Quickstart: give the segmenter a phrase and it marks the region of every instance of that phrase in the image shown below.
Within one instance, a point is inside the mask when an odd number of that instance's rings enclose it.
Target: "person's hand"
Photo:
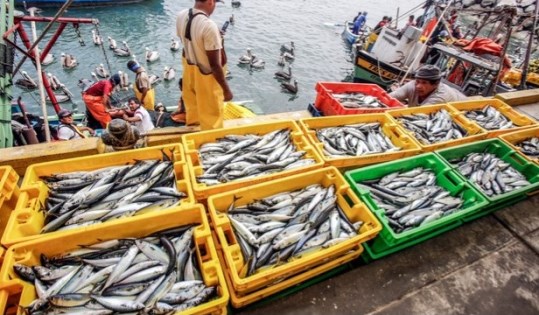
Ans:
[[[231,101],[233,99],[233,95],[231,91],[228,89],[224,91],[224,99],[225,103],[227,101]]]
[[[128,120],[129,116],[124,113],[122,118],[125,120]]]
[[[95,136],[95,130],[91,129],[93,128],[87,127],[88,132],[93,136]]]

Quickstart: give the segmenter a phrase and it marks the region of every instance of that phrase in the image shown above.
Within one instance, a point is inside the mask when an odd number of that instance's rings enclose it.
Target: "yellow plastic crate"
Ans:
[[[53,256],[88,245],[113,239],[122,238],[143,237],[158,231],[191,224],[198,224],[194,233],[194,239],[197,257],[203,279],[207,286],[217,286],[217,298],[208,302],[185,311],[180,314],[225,314],[229,298],[228,290],[226,286],[223,272],[221,268],[204,208],[200,205],[194,205],[187,209],[177,207],[174,211],[152,213],[146,217],[140,216],[128,222],[116,222],[110,225],[101,227],[91,226],[84,230],[74,232],[69,235],[56,235],[15,245],[8,250],[0,274],[1,282],[10,279],[19,279],[13,270],[13,264],[18,263],[32,266],[40,263],[40,255]],[[32,284],[20,280],[22,284],[19,305],[25,306],[38,297]],[[18,314],[23,314],[19,309]]]
[[[241,188],[270,180],[287,176],[323,167],[323,160],[317,152],[315,148],[309,143],[297,124],[292,120],[282,120],[273,122],[252,124],[239,127],[226,128],[183,135],[182,140],[189,169],[192,186],[194,192],[197,200],[205,200],[210,196],[219,193]],[[214,142],[227,135],[234,135],[256,134],[263,135],[279,129],[289,129],[291,132],[291,138],[297,149],[307,152],[304,157],[314,159],[315,163],[307,166],[256,177],[240,179],[221,184],[213,185],[209,186],[203,183],[198,183],[195,177],[203,174],[203,170],[198,152],[198,150],[203,143]]]
[[[224,105],[224,118],[225,120],[242,118],[246,118],[255,117],[256,115],[249,109],[245,107],[240,104],[233,102],[225,102]]]
[[[466,118],[463,114],[458,112],[459,111],[447,104],[439,104],[437,105],[432,105],[416,107],[412,107],[404,109],[392,110],[386,112],[386,114],[390,115],[394,122],[402,126],[402,125],[397,119],[403,116],[415,114],[430,114],[445,109],[451,116],[455,122],[465,130],[467,131],[468,136],[462,138],[431,144],[424,144],[415,138],[412,132],[403,126],[403,128],[411,137],[415,139],[420,146],[423,152],[430,152],[444,148],[477,141],[485,139],[488,136],[486,132],[474,122]]]
[[[354,166],[363,166],[397,159],[418,154],[421,152],[421,148],[415,139],[411,137],[386,114],[362,114],[360,115],[330,116],[326,117],[310,118],[300,120],[300,126],[325,162],[325,166],[334,166],[340,168]],[[362,123],[376,123],[380,123],[382,131],[392,142],[395,145],[401,148],[400,151],[377,154],[372,154],[354,157],[350,156],[344,157],[331,157],[324,154],[324,145],[318,138],[316,134],[316,130],[329,127],[334,127]]]
[[[320,265],[273,285],[248,294],[240,294],[234,291],[230,275],[226,272],[224,273],[227,284],[229,288],[230,298],[231,305],[236,308],[240,308],[256,302],[286,289],[323,274],[339,266],[341,266],[358,258],[362,253],[364,249],[362,245],[358,245],[356,248],[337,258],[327,261]],[[218,252],[218,256],[222,261],[224,260],[222,252]]]
[[[19,176],[14,169],[10,166],[0,166],[0,236],[4,231],[10,216],[12,212],[16,207],[20,192],[18,185]]]
[[[39,177],[46,176],[57,173],[76,171],[88,171],[110,166],[132,163],[136,160],[158,159],[162,157],[161,149],[168,153],[171,148],[175,149],[173,157],[176,185],[179,191],[186,193],[187,197],[181,201],[180,207],[192,205],[196,203],[189,179],[189,172],[179,145],[166,145],[148,148],[114,153],[55,161],[31,165],[26,172],[16,208],[10,217],[2,237],[2,245],[8,247],[14,244],[54,234],[64,234],[69,231],[57,231],[40,235],[40,231],[44,224],[45,217],[41,209],[46,202],[49,192],[48,186]],[[127,217],[106,222],[97,225],[103,226],[119,220],[131,220]],[[71,231],[87,228],[82,227]]]
[[[537,122],[533,119],[525,115],[518,112],[509,105],[498,99],[482,99],[484,100],[465,101],[448,103],[452,106],[463,113],[472,110],[480,110],[489,105],[497,110],[508,119],[517,127],[500,130],[489,130],[482,128],[478,123],[477,125],[486,132],[488,133],[487,138],[494,138],[500,135],[529,128],[532,127],[537,126]]]
[[[375,237],[381,231],[381,225],[374,215],[359,199],[354,193],[344,178],[336,168],[329,167],[264,183],[212,196],[208,200],[208,207],[212,222],[226,266],[226,272],[230,275],[235,293],[246,294],[267,286],[271,286],[278,282],[319,265],[325,261],[338,258],[359,245]],[[230,221],[225,214],[235,198],[237,199],[235,205],[239,207],[254,201],[280,193],[301,189],[314,184],[319,184],[325,187],[335,185],[338,203],[353,224],[358,221],[364,222],[357,235],[348,240],[328,248],[317,251],[281,265],[261,271],[248,277],[241,277],[241,270],[246,263],[234,234]]]
[[[23,281],[19,280],[9,280],[11,281],[1,282],[0,285],[0,313],[7,315],[13,315],[17,314],[18,310],[20,309],[19,304],[20,299],[21,301],[21,294],[23,290],[24,286]]]
[[[539,164],[539,158],[532,159],[534,158],[529,157],[521,152],[519,147],[515,145],[529,138],[535,137],[539,137],[539,125],[538,127],[530,128],[500,135],[499,138],[510,146],[514,150],[521,153],[521,155],[529,161]]]

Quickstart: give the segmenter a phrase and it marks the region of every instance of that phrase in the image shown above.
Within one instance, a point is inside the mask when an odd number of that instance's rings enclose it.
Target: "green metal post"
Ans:
[[[13,147],[13,136],[11,126],[11,106],[12,92],[11,88],[12,76],[12,65],[7,64],[13,61],[7,54],[11,54],[11,49],[0,37],[0,56],[1,60],[0,67],[0,148]],[[4,34],[7,30],[13,26],[14,0],[2,0],[0,8],[0,34]]]

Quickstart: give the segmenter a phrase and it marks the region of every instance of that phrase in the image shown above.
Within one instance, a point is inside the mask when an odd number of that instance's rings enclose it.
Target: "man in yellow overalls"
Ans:
[[[183,75],[183,91],[182,95],[186,110],[186,125],[193,125],[200,124],[201,131],[223,127],[223,111],[224,101],[229,101],[234,97],[225,78],[225,71],[226,57],[224,50],[222,37],[218,27],[209,17],[214,12],[217,0],[195,0],[194,8],[182,10],[177,17],[177,34],[180,38],[184,46],[182,55]]]
[[[135,83],[133,87],[135,94],[136,98],[141,102],[146,110],[154,111],[155,101],[155,90],[153,89],[149,80],[149,76],[144,68],[134,60],[130,60],[127,65],[128,69],[136,74]]]

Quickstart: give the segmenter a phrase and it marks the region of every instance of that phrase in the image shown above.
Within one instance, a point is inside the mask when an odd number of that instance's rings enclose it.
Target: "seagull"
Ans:
[[[126,42],[127,41],[122,41],[123,45],[123,47],[119,47],[115,49],[113,51],[116,56],[125,57],[127,57],[131,55],[131,52]]]
[[[58,78],[51,73],[50,72],[46,74],[49,80],[49,83],[51,87],[53,90],[57,90],[60,89],[62,83],[60,82]]]
[[[294,84],[288,83],[290,82],[285,82],[281,83],[281,88],[286,91],[290,93],[295,94],[298,92],[298,85],[297,80],[294,80]]]
[[[288,81],[291,79],[292,75],[291,67],[289,64],[288,68],[288,72],[280,71],[279,71],[275,73],[275,77],[280,80],[284,80]]]
[[[36,89],[38,86],[36,82],[30,77],[26,71],[22,71],[21,74],[23,78],[17,80],[15,83],[18,86],[25,89],[32,90]]]
[[[290,43],[290,47],[289,47],[284,44],[281,45],[280,51],[283,53],[287,52],[288,53],[293,55],[294,53],[294,47],[295,49],[294,43],[292,40]]]
[[[62,53],[61,55],[61,59],[62,65],[64,69],[72,69],[78,65],[78,63],[76,59],[73,55],[69,54]]]
[[[109,35],[108,37],[109,47],[112,50],[118,49],[117,44],[116,40],[112,39]]]
[[[145,49],[146,51],[145,58],[147,62],[153,62],[157,61],[160,57],[159,52],[157,51],[151,51],[147,46]]]
[[[95,45],[101,45],[103,44],[103,40],[101,36],[97,34],[95,30],[92,30],[92,38]]]
[[[165,66],[163,76],[164,80],[169,81],[174,79],[176,74],[175,69],[171,67]]]
[[[175,38],[172,38],[170,48],[171,51],[177,51],[181,48],[179,47],[181,46],[179,41],[174,39]]]
[[[95,68],[95,72],[98,76],[102,78],[106,78],[110,76],[108,72],[102,63],[100,65]]]
[[[247,48],[247,54],[240,57],[239,59],[239,63],[242,64],[249,64],[253,61],[253,57],[254,58],[256,62],[256,56],[251,53],[251,48]]]

